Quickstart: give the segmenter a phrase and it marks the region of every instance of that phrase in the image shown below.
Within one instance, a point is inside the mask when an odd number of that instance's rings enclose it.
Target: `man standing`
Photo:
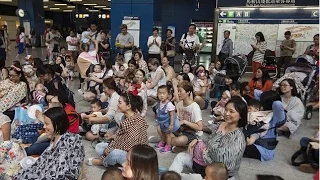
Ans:
[[[153,28],[153,35],[148,38],[147,44],[149,48],[148,53],[149,53],[148,58],[149,59],[155,58],[159,60],[160,62],[161,60],[161,55],[160,57],[161,49],[160,51],[161,43],[161,38],[162,37],[158,36],[159,30],[158,28]]]
[[[90,25],[90,36],[94,38],[94,39],[98,41],[98,44],[101,40],[101,35],[97,30],[97,24],[94,20]],[[91,41],[89,51],[93,51],[95,48],[95,44],[92,42]]]
[[[288,66],[292,63],[292,56],[294,53],[296,49],[296,43],[294,39],[291,39],[291,33],[290,31],[286,31],[284,35],[285,36],[285,40],[283,40],[280,46],[280,58],[277,63],[277,78],[280,78],[280,70],[283,65],[284,65],[284,72]]]
[[[224,61],[227,57],[231,57],[233,54],[233,41],[229,38],[230,36],[230,32],[229,30],[225,30],[224,32],[224,36],[225,40],[224,38],[221,49],[219,54],[218,57],[222,65],[224,62]]]
[[[120,27],[121,31],[122,32],[117,35],[115,45],[118,50],[119,50],[119,54],[124,56],[125,62],[126,64],[131,59],[132,55],[132,48],[134,45],[134,38],[131,34],[127,32],[127,26],[126,24],[122,24]]]
[[[180,42],[180,46],[183,50],[183,53],[185,53],[188,60],[191,60],[193,57],[194,53],[195,53],[197,48],[199,48],[200,43],[199,38],[197,34],[195,34],[196,29],[196,25],[194,24],[190,24],[188,29],[188,33],[183,34],[181,39]],[[184,64],[184,62],[181,63]]]
[[[54,64],[52,63],[56,60],[54,59],[59,53],[59,48],[60,42],[62,38],[61,34],[58,31],[57,27],[54,25],[50,28],[50,32],[46,34],[46,42],[48,43],[49,47],[49,64]]]

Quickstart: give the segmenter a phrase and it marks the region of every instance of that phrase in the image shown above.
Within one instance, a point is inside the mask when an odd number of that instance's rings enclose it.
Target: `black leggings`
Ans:
[[[249,158],[260,160],[261,160],[261,155],[259,151],[258,150],[255,145],[249,145],[248,147],[247,145],[244,153],[244,157]]]

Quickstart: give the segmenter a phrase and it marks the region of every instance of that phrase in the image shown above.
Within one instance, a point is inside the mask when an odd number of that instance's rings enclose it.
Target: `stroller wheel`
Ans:
[[[305,119],[308,120],[310,120],[312,117],[312,112],[313,114],[312,110],[313,110],[312,106],[308,106],[306,109],[305,115]]]

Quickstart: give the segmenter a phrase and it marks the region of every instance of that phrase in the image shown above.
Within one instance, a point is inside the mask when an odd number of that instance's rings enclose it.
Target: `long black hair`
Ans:
[[[262,32],[257,32],[255,35],[255,36],[259,36],[260,38],[260,42],[264,42],[265,40],[265,38]]]
[[[64,109],[60,107],[56,107],[52,108],[49,108],[46,112],[45,110],[44,115],[50,119],[52,123],[54,130],[54,132],[60,135],[66,133],[69,127],[69,122],[68,117]]]
[[[26,82],[27,88],[27,94],[26,99],[27,103],[30,102],[31,98],[30,97],[30,87],[28,81],[25,76],[22,70],[22,66],[18,64],[15,64],[17,65],[12,65],[14,66],[10,67],[9,71],[13,71],[18,75],[20,76],[20,81],[24,82],[25,84]]]
[[[130,104],[131,106],[132,111],[137,112],[141,112],[143,108],[143,102],[141,97],[137,95],[137,96],[134,95],[130,93],[125,93],[121,94],[121,96],[122,97],[124,102],[128,105]]]
[[[299,97],[298,91],[297,90],[296,85],[294,81],[295,80],[289,79],[283,79],[285,80],[281,81],[280,86],[281,87],[282,82],[287,81],[290,86],[292,87],[291,94],[293,96]],[[281,88],[279,88],[279,94],[282,95],[283,95],[283,91],[282,93]]]
[[[270,80],[270,76],[267,70],[263,67],[259,67],[258,69],[257,67],[257,70],[261,70],[262,72],[262,74],[261,81],[263,87],[267,80]],[[255,82],[258,81],[258,78],[254,77],[253,79]]]
[[[281,101],[281,98],[279,94],[275,91],[265,91],[267,92],[263,92],[260,97],[260,101],[262,105],[264,111],[268,111],[273,109],[272,108],[273,102],[277,101]]]

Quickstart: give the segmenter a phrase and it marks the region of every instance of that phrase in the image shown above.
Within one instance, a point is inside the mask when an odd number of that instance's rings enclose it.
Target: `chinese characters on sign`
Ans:
[[[247,0],[246,5],[247,6],[258,6],[262,7],[269,6],[295,6],[296,0]]]

